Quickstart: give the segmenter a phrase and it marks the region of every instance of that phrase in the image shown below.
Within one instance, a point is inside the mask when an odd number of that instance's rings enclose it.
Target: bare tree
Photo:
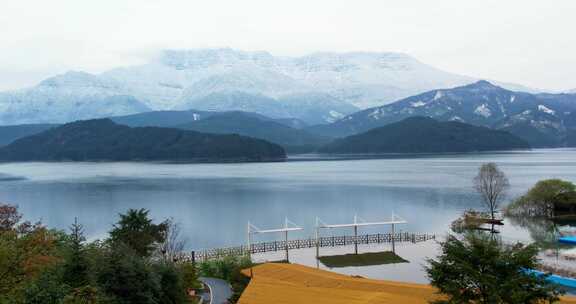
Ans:
[[[481,196],[483,200],[490,212],[492,221],[495,221],[495,213],[498,209],[501,201],[505,196],[510,185],[505,173],[501,171],[495,163],[484,163],[479,169],[478,175],[474,179],[474,187]]]
[[[0,203],[0,232],[15,229],[17,225],[20,221],[23,216],[18,212],[18,208],[16,206]]]
[[[181,235],[181,226],[172,219],[168,219],[165,223],[167,226],[166,236],[164,242],[160,244],[159,249],[164,259],[173,261],[177,261],[181,256],[183,252],[186,242]]]

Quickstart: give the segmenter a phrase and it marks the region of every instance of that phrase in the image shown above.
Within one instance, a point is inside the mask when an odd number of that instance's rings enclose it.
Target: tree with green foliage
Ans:
[[[59,269],[55,268],[44,271],[35,279],[24,288],[24,298],[23,303],[30,304],[61,304],[62,299],[69,293],[70,287],[63,282],[61,273],[59,273]]]
[[[504,245],[490,235],[469,233],[461,239],[451,235],[441,244],[442,251],[440,256],[435,260],[430,258],[426,270],[432,285],[438,289],[447,298],[437,303],[456,303],[513,304],[542,303],[546,301],[556,301],[561,293],[557,286],[550,283],[545,275],[539,275],[528,271],[538,267],[537,248],[532,245],[526,246],[519,244],[512,246]]]
[[[193,289],[198,289],[202,287],[201,283],[199,282],[197,273],[196,264],[189,262],[183,262],[178,264],[185,290],[187,292]]]
[[[85,238],[83,234],[83,226],[79,224],[76,218],[70,229],[71,231],[70,236],[69,253],[64,264],[64,279],[67,284],[73,288],[77,288],[88,284],[88,270],[89,266],[84,253],[84,244]]]
[[[174,259],[165,259],[150,255],[166,237],[167,223],[155,224],[148,218],[148,210],[129,210],[113,228],[109,239],[87,243],[83,234],[83,228],[76,219],[70,229],[70,234],[55,230],[50,230],[39,224],[33,224],[21,220],[22,216],[14,206],[0,204],[0,303],[85,304],[129,304],[133,303],[154,304],[162,303],[173,304],[189,303],[190,299],[187,293],[190,288],[198,288],[198,283],[194,265]],[[177,233],[170,236],[172,254],[176,257],[179,243]]]
[[[161,292],[160,281],[159,276],[155,274],[151,265],[131,248],[127,244],[116,242],[105,255],[105,258],[102,264],[97,275],[97,282],[104,292],[119,303],[130,303],[153,304],[158,303],[158,298]]]
[[[203,276],[219,278],[228,281],[231,285],[233,290],[233,294],[230,300],[233,304],[239,299],[243,291],[249,283],[250,279],[241,273],[241,270],[249,268],[253,265],[251,259],[246,256],[234,256],[230,255],[216,260],[206,261],[200,264],[200,271]]]
[[[554,217],[557,205],[562,204],[567,205],[566,199],[567,195],[576,192],[576,185],[571,182],[558,179],[549,179],[540,181],[535,185],[524,195],[515,201],[507,207],[506,212],[510,215],[524,215],[535,216]]]
[[[167,262],[165,263],[159,263],[155,265],[155,273],[159,275],[161,289],[160,302],[168,304],[184,303],[188,297],[187,292],[186,284],[183,279],[183,274],[180,270],[178,265],[171,263]]]
[[[97,289],[91,286],[87,285],[79,288],[74,289],[71,293],[66,296],[63,301],[63,304],[97,304],[101,302],[99,293]]]
[[[144,209],[131,209],[125,214],[120,214],[120,220],[114,227],[110,234],[112,241],[124,243],[135,251],[140,256],[145,257],[149,257],[156,247],[165,240],[168,224],[165,222],[158,224],[154,224],[150,218],[148,217],[149,211]]]

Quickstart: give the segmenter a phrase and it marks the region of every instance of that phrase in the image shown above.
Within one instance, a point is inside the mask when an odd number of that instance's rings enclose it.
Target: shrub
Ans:
[[[436,260],[432,259],[428,260],[429,265],[426,270],[432,285],[449,298],[441,303],[503,303],[512,304],[541,303],[547,301],[556,301],[561,293],[556,285],[549,283],[545,276],[537,275],[527,271],[538,266],[537,254],[539,250],[534,246],[524,246],[520,244],[512,246],[504,246],[495,239],[493,235],[468,233],[463,239],[452,236],[448,236],[447,240],[441,243],[442,253]]]
[[[566,199],[571,197],[566,195],[576,191],[576,186],[571,182],[558,179],[541,180],[535,185],[524,195],[509,205],[506,209],[506,213],[509,215],[522,216],[524,215],[531,216],[555,217],[555,211],[561,204],[564,208],[567,204]]]

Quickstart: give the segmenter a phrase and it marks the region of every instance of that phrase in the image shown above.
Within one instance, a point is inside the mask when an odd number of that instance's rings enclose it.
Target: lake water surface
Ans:
[[[106,163],[0,163],[0,201],[18,205],[28,220],[40,220],[49,226],[64,229],[78,217],[90,239],[103,237],[117,220],[118,214],[130,208],[149,208],[153,217],[158,220],[171,217],[182,226],[188,248],[192,249],[239,245],[246,242],[246,226],[248,221],[261,228],[279,227],[286,217],[305,228],[304,232],[292,233],[293,238],[312,236],[316,216],[328,223],[350,223],[355,214],[368,221],[388,219],[393,212],[410,222],[401,229],[412,232],[445,233],[451,221],[465,209],[482,206],[472,187],[472,179],[481,163],[495,161],[509,177],[511,184],[510,197],[516,197],[540,179],[559,178],[576,181],[576,150],[537,150],[529,152],[493,153],[380,158],[376,159],[320,159],[316,156],[292,158],[289,162],[269,163],[222,164]],[[507,236],[521,238],[527,236],[521,230],[507,227]],[[362,231],[383,231],[384,228],[367,228]],[[344,229],[333,234],[351,233]]]

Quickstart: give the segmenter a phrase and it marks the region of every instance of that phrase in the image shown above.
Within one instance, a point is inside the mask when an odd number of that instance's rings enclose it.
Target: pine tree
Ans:
[[[73,288],[77,288],[88,284],[88,264],[84,250],[84,244],[85,238],[83,234],[83,226],[78,222],[76,217],[74,223],[70,227],[71,232],[70,235],[70,253],[66,260],[64,267],[64,279],[67,284]]]
[[[144,257],[150,256],[155,248],[165,240],[168,227],[168,223],[164,222],[159,224],[154,224],[148,216],[149,211],[144,209],[134,210],[136,209],[131,209],[125,214],[120,214],[120,220],[114,227],[110,234],[112,240],[116,242],[120,242],[126,245],[136,252],[139,256]]]

